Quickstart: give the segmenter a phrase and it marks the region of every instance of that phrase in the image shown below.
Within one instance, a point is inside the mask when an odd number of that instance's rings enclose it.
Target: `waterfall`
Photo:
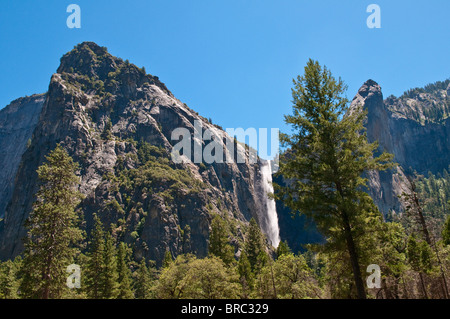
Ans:
[[[280,241],[278,219],[275,200],[269,198],[268,195],[269,193],[273,193],[272,178],[272,171],[270,161],[260,160],[260,171],[262,183],[261,187],[262,191],[262,203],[263,211],[266,215],[261,216],[262,227],[272,246],[277,247]]]

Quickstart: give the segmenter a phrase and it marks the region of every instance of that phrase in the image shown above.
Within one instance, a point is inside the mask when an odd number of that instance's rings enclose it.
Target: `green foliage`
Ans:
[[[84,277],[85,291],[88,298],[95,299],[111,299],[115,298],[122,299],[130,299],[134,298],[132,276],[130,263],[131,251],[126,244],[122,242],[116,247],[114,240],[110,232],[105,232],[101,220],[94,214],[94,227],[91,233],[91,238],[89,243],[85,274]]]
[[[168,267],[172,264],[173,260],[172,254],[171,253],[169,249],[166,249],[162,265],[163,268],[167,268]]]
[[[112,139],[112,135],[111,131],[112,127],[112,123],[110,118],[109,117],[106,121],[103,131],[101,135],[101,138],[106,140],[110,140]]]
[[[285,122],[293,127],[293,134],[281,134],[281,141],[287,149],[280,157],[280,167],[279,172],[284,178],[294,181],[285,187],[275,185],[277,198],[281,200],[294,212],[298,212],[312,218],[321,232],[329,239],[329,244],[336,250],[348,251],[357,291],[359,298],[365,298],[364,286],[361,275],[357,237],[365,232],[365,215],[377,210],[371,199],[364,189],[368,180],[362,176],[370,170],[383,170],[391,166],[392,155],[384,153],[378,157],[374,156],[378,146],[377,143],[368,143],[363,123],[366,115],[360,108],[348,114],[348,100],[343,96],[347,86],[340,80],[336,80],[326,67],[322,68],[317,62],[309,60],[303,76],[298,76],[292,91],[293,101],[293,114],[285,116]]]
[[[441,238],[441,228],[449,215],[450,201],[450,175],[447,170],[444,169],[443,174],[439,173],[435,175],[429,172],[427,177],[419,175],[415,181],[416,191],[420,199],[420,203],[423,208],[425,218],[427,218],[429,230],[435,238]],[[405,219],[405,226],[409,225]]]
[[[110,200],[104,202],[99,213],[114,217],[121,228],[118,237],[122,240],[129,235],[137,242],[141,236],[153,199],[163,199],[169,215],[177,210],[177,204],[185,202],[185,197],[199,192],[204,189],[204,184],[193,176],[190,171],[182,167],[178,167],[171,161],[168,153],[163,147],[159,147],[143,141],[133,143],[126,141],[133,145],[130,152],[118,158],[114,171],[105,174],[104,179],[110,182],[108,188],[111,195]],[[184,231],[182,251],[186,253],[191,251],[190,242],[190,231],[188,226]],[[134,216],[139,216],[136,221]]]
[[[264,244],[264,236],[259,226],[254,218],[251,218],[249,225],[249,228],[247,232],[244,246],[244,250],[251,266],[251,270],[256,273],[260,271],[267,261],[268,257],[266,252],[266,248]]]
[[[169,156],[165,150],[145,142],[141,142],[138,147],[137,158],[139,164],[137,168],[131,169],[116,170],[117,177],[114,180],[117,187],[121,194],[132,198],[141,197],[142,192],[145,190],[147,194],[159,194],[166,199],[169,205],[175,199],[182,190],[191,193],[199,192],[203,187],[202,182],[194,178],[189,171],[183,169],[172,167],[173,163],[170,161]],[[127,213],[131,210],[132,206],[128,206]]]
[[[207,168],[205,164],[204,163],[200,163],[199,166],[199,167],[201,171],[205,171]]]
[[[94,216],[94,226],[90,236],[91,238],[88,247],[88,259],[85,272],[85,282],[83,286],[88,297],[94,299],[99,299],[102,295],[104,283],[103,283],[105,268],[104,262],[105,246],[105,236],[102,222],[95,213]]]
[[[427,85],[423,88],[414,88],[407,91],[396,101],[391,99],[397,103],[392,103],[388,106],[393,112],[401,114],[408,118],[416,121],[421,124],[434,123],[442,124],[445,119],[449,117],[450,113],[450,97],[442,94],[442,90],[446,91],[450,82],[450,78],[444,81],[439,81]],[[407,105],[410,107],[403,107]]]
[[[103,257],[103,266],[104,266],[101,280],[102,284],[101,297],[103,299],[114,299],[118,297],[119,293],[119,275],[117,271],[117,251],[115,246],[114,239],[110,232],[105,232],[105,247]]]
[[[19,286],[18,273],[21,266],[21,259],[17,257],[14,261],[8,260],[0,264],[0,299],[18,299],[18,290]]]
[[[157,298],[178,298],[209,299],[238,298],[240,295],[240,287],[237,274],[234,268],[227,268],[220,258],[214,257],[209,257],[202,259],[198,259],[191,255],[181,255],[168,267],[163,269],[155,289]]]
[[[439,81],[432,83],[428,84],[423,88],[418,88],[410,89],[404,92],[402,96],[403,97],[416,98],[418,94],[423,93],[429,93],[431,94],[441,90],[446,90],[448,86],[450,83],[450,79],[448,79],[444,81]]]
[[[281,255],[276,261],[265,266],[262,270],[257,281],[257,289],[258,297],[263,298],[298,299],[321,298],[323,293],[318,284],[313,272],[308,266],[303,255],[295,255],[291,253]]]
[[[182,232],[182,250],[184,254],[192,253],[191,252],[192,249],[191,244],[191,229],[189,225],[185,225]]]
[[[227,225],[224,219],[220,215],[215,215],[211,223],[211,230],[209,238],[209,245],[208,250],[210,255],[213,255],[221,259],[227,265],[231,264],[234,260],[234,247],[229,244],[229,233]]]
[[[82,196],[76,189],[79,180],[75,173],[78,166],[61,146],[57,145],[55,149],[46,157],[46,162],[38,168],[37,172],[41,185],[36,195],[37,199],[33,206],[33,210],[26,222],[28,234],[25,240],[25,249],[22,270],[23,278],[20,290],[26,298],[61,298],[66,290],[66,267],[72,264],[79,251],[77,246],[83,238],[83,233],[79,226],[80,216],[75,210]]]
[[[153,268],[148,269],[145,259],[142,259],[138,266],[137,270],[133,273],[134,281],[135,298],[140,299],[150,299],[154,297],[152,288],[155,283],[154,274]]]
[[[281,241],[278,246],[276,250],[276,252],[277,258],[278,258],[283,255],[291,253],[291,250],[288,245],[287,241]]]
[[[408,239],[407,244],[407,257],[410,264],[413,270],[420,272],[426,273],[431,271],[433,267],[432,264],[432,253],[431,248],[426,241],[418,241],[415,235],[411,235]]]
[[[119,245],[117,255],[117,263],[118,283],[119,287],[118,288],[118,299],[134,299],[134,293],[132,287],[132,275],[130,265],[130,256],[131,252],[129,248],[126,243],[122,242]]]
[[[243,290],[243,298],[248,298],[250,293],[254,286],[254,275],[251,268],[251,265],[245,252],[246,251],[242,251],[237,265],[240,278],[240,282]]]
[[[166,157],[166,153],[165,149],[158,147],[146,142],[142,141],[138,144],[138,149],[137,153],[139,162],[143,164],[161,157]]]

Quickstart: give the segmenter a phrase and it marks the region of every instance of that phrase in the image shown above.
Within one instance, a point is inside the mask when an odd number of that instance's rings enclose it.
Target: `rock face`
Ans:
[[[322,243],[326,240],[318,231],[313,221],[304,215],[298,215],[300,214],[293,215],[291,210],[280,201],[276,201],[276,205],[280,232],[280,238],[282,241],[286,241],[293,252],[302,252],[307,251],[303,244],[318,243]],[[286,186],[286,181],[280,175],[274,177],[274,181],[281,186]]]
[[[45,94],[17,99],[0,111],[0,180],[0,218],[3,218],[7,203],[11,198],[14,185],[14,180],[23,154],[25,150],[39,119],[39,118],[45,98]]]
[[[400,165],[388,172],[369,172],[369,184],[370,194],[381,211],[386,214],[391,210],[398,212],[402,210],[403,206],[397,196],[407,190],[405,172],[411,173],[415,171],[420,174],[427,174],[429,170],[434,173],[441,172],[450,165],[450,120],[448,113],[449,98],[447,94],[448,90],[444,90],[435,85],[428,85],[428,93],[419,93],[412,90],[398,98],[392,96],[384,100],[380,86],[374,80],[368,80],[362,86],[353,100],[350,109],[353,110],[358,104],[368,111],[366,125],[369,142],[379,141],[379,151],[385,151],[394,154],[394,161]]]
[[[46,95],[37,97],[21,104],[19,113],[33,107],[36,115],[22,135],[15,137],[22,150],[18,149],[14,158],[15,166],[1,173],[16,177],[13,187],[9,184],[10,193],[2,193],[0,207],[4,207],[9,202],[0,226],[0,259],[8,259],[20,254],[23,248],[21,238],[26,234],[23,224],[32,208],[33,196],[39,187],[36,170],[45,161],[45,157],[59,142],[80,165],[80,190],[86,197],[80,205],[89,231],[94,213],[98,214],[106,226],[112,225],[112,230],[117,237],[133,245],[137,255],[161,262],[167,248],[175,256],[180,253],[193,252],[200,256],[206,256],[210,222],[213,214],[219,214],[236,224],[236,243],[241,235],[240,228],[251,219],[263,215],[265,207],[257,189],[261,179],[260,160],[255,164],[249,163],[247,156],[245,163],[228,162],[224,163],[174,163],[170,156],[173,146],[179,141],[170,138],[176,128],[186,128],[192,137],[196,134],[195,120],[202,125],[202,133],[208,128],[214,139],[226,153],[225,143],[234,142],[222,129],[213,125],[174,97],[162,82],[128,62],[110,55],[106,49],[90,42],[84,42],[62,57],[60,66],[52,78]],[[236,153],[248,155],[248,150],[239,143],[235,143]],[[12,138],[2,134],[1,145],[10,143]],[[10,154],[16,153],[7,151],[2,161],[11,160]],[[197,141],[205,147],[208,141]],[[30,144],[26,145],[33,132]]]

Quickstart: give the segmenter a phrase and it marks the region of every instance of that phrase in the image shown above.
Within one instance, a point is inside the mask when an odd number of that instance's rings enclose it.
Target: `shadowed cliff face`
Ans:
[[[379,151],[385,151],[394,154],[394,161],[400,165],[389,172],[369,172],[369,183],[370,193],[375,202],[383,213],[387,214],[391,209],[398,212],[404,209],[397,196],[407,189],[405,183],[405,170],[411,170],[416,171],[420,174],[425,174],[429,171],[434,173],[441,172],[450,165],[450,143],[449,118],[441,117],[437,122],[431,122],[422,114],[427,114],[431,108],[445,108],[448,102],[447,93],[443,90],[425,94],[421,94],[411,97],[403,96],[399,98],[390,97],[384,101],[380,85],[369,79],[359,90],[352,102],[350,109],[354,109],[358,105],[362,105],[368,113],[366,122],[367,134],[369,142],[379,141]]]
[[[210,129],[221,146],[229,136],[175,98],[160,80],[124,60],[109,55],[106,49],[88,41],[79,45],[63,57],[57,73],[52,76],[45,102],[41,99],[43,106],[40,119],[36,124],[31,142],[21,158],[13,158],[18,167],[11,198],[3,220],[0,224],[0,258],[5,259],[19,255],[23,248],[21,239],[26,234],[23,224],[31,210],[38,184],[36,170],[44,161],[45,157],[59,142],[80,165],[80,190],[86,197],[80,206],[86,220],[88,231],[92,225],[92,214],[97,213],[107,227],[112,224],[114,235],[134,246],[137,255],[161,262],[167,248],[175,256],[180,253],[193,252],[200,256],[206,256],[211,217],[213,213],[221,214],[236,224],[235,241],[243,237],[239,229],[253,216],[256,220],[265,207],[256,188],[261,177],[259,163],[254,164],[246,163],[176,164],[169,158],[172,148],[178,141],[171,141],[172,131],[179,127],[187,128],[194,135],[194,121],[200,121],[204,129]],[[238,143],[237,151],[248,155],[248,150]],[[25,146],[29,133],[20,144]]]
[[[37,124],[45,98],[44,94],[17,99],[0,111],[0,204],[0,218],[3,218],[7,203],[11,198],[14,185],[14,180],[23,154],[27,146],[27,142],[31,139],[33,131]]]

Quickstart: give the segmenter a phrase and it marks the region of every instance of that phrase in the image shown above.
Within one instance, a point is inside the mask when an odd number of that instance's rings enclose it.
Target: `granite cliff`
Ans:
[[[160,263],[167,249],[175,256],[180,253],[192,252],[200,256],[206,256],[210,224],[213,214],[220,214],[231,224],[237,253],[238,242],[242,240],[242,229],[253,216],[263,228],[266,196],[260,169],[263,159],[251,164],[247,155],[244,163],[229,162],[221,163],[174,163],[170,156],[173,146],[179,141],[172,141],[172,132],[178,127],[187,128],[193,137],[196,129],[193,122],[200,121],[203,131],[209,129],[215,141],[223,147],[226,140],[235,143],[236,153],[248,155],[249,150],[226,134],[221,128],[213,125],[177,99],[157,77],[147,74],[144,69],[109,54],[106,49],[91,42],[84,42],[62,57],[60,66],[51,79],[47,93],[21,102],[16,102],[1,112],[0,124],[9,121],[6,112],[17,114],[14,120],[23,124],[20,134],[2,134],[0,144],[18,143],[19,147],[13,151],[7,148],[0,161],[14,163],[1,173],[6,177],[1,196],[1,207],[7,207],[0,223],[0,259],[17,256],[23,249],[21,238],[26,234],[23,224],[32,208],[33,196],[39,187],[36,170],[43,162],[46,156],[59,142],[80,165],[80,191],[86,196],[80,205],[89,232],[94,213],[98,214],[106,226],[110,225],[115,235],[133,246],[136,253]],[[26,126],[20,114],[29,112]],[[204,145],[206,141],[196,141]]]
[[[0,218],[4,218],[4,213],[7,204],[11,198],[17,171],[21,162],[22,155],[31,140],[34,129],[37,124],[42,108],[46,96],[42,94],[40,95],[34,95],[30,97],[20,98],[12,102],[7,106],[0,110],[0,180]]]
[[[398,197],[402,192],[407,191],[406,176],[416,173],[426,175],[429,171],[435,174],[447,169],[450,163],[450,120],[449,116],[450,86],[449,81],[435,83],[427,86],[423,89],[416,88],[408,91],[399,98],[391,96],[384,100],[381,88],[374,80],[368,80],[361,87],[351,103],[350,109],[354,109],[356,105],[361,105],[368,112],[366,121],[367,135],[370,142],[379,141],[379,151],[385,151],[394,154],[394,161],[399,165],[388,172],[369,172],[369,189],[372,197],[379,208],[384,214],[388,214],[390,210],[398,212],[403,211],[403,205]]]

